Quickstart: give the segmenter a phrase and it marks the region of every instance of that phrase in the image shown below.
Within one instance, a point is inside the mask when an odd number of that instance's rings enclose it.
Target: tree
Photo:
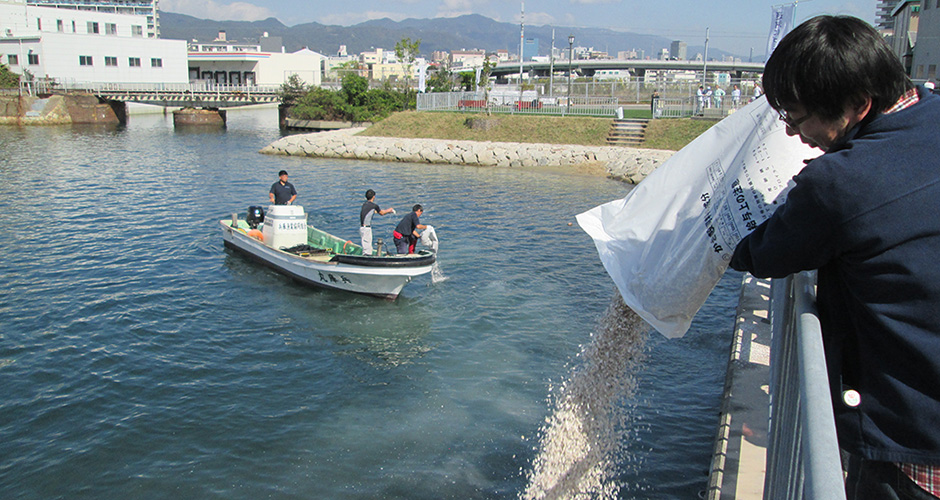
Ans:
[[[442,63],[428,78],[427,85],[430,92],[451,92],[455,89],[454,73],[449,68],[446,63]]]
[[[413,65],[419,53],[421,40],[417,39],[413,41],[408,37],[400,40],[395,46],[395,54],[399,61],[404,64],[406,73],[405,82],[407,86],[406,90],[410,88],[410,83]]]
[[[287,81],[282,84],[278,94],[282,104],[285,108],[290,109],[296,104],[297,100],[304,96],[309,90],[307,86],[301,78],[297,74],[293,74],[288,77]]]
[[[4,64],[0,64],[0,88],[15,88],[19,86],[20,76],[11,70]]]

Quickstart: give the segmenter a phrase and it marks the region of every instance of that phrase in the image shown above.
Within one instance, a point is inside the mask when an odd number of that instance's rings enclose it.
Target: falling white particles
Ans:
[[[538,453],[527,476],[527,486],[519,498],[526,500],[551,499],[616,499],[620,490],[615,478],[618,461],[628,428],[629,411],[621,402],[632,394],[636,386],[635,372],[644,357],[649,326],[622,301],[619,293],[615,293],[590,343],[580,352],[580,361],[554,397],[554,409],[541,429]]]

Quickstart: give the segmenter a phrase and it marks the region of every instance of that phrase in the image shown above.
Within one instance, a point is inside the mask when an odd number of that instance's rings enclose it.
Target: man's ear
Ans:
[[[872,104],[872,98],[869,96],[860,96],[856,102],[850,106],[850,118],[855,123],[861,122],[871,112]]]

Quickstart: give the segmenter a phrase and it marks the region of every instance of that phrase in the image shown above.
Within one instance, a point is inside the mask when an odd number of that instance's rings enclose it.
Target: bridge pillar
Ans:
[[[224,127],[226,123],[226,110],[210,108],[204,109],[188,108],[184,108],[173,112],[174,127],[199,126],[207,126]]]

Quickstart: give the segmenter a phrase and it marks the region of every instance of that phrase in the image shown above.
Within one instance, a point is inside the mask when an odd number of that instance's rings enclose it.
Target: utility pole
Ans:
[[[523,75],[524,53],[524,0],[521,0],[521,20],[520,27],[521,25],[520,38],[520,57],[519,80],[520,93],[519,98],[519,108],[521,109],[523,98]]]
[[[555,30],[553,27],[552,32],[552,39],[550,57],[550,78],[549,93],[553,98],[553,83],[554,69],[553,71],[554,63],[554,46],[555,34]]]
[[[709,29],[707,26],[706,33],[705,44],[703,62],[703,69],[702,86],[706,86],[707,74],[707,57],[708,51],[709,33]]]
[[[569,47],[568,75],[567,96],[567,106],[570,113],[571,101],[571,77],[572,69],[573,47],[573,43],[575,38],[573,34],[568,35]]]

